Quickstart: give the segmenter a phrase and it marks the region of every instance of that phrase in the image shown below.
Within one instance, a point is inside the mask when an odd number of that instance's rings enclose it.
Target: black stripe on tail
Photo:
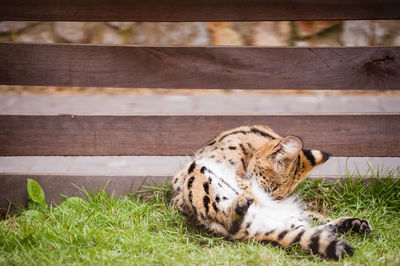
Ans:
[[[312,166],[315,166],[316,164],[315,159],[311,151],[312,150],[303,150],[303,152],[306,157],[310,162]]]

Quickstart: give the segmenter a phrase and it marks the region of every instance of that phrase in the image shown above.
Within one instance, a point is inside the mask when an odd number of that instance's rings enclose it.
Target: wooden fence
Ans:
[[[176,47],[120,46],[62,44],[40,44],[0,43],[0,85],[79,86],[120,87],[229,89],[294,89],[313,90],[317,89],[350,90],[400,90],[400,47],[331,47],[317,48],[213,47]],[[10,115],[0,114],[0,156],[21,156],[168,155],[190,155],[220,131],[241,125],[268,124],[280,134],[294,134],[302,137],[306,146],[323,149],[336,156],[400,156],[400,114],[267,115],[236,115],[232,116],[210,115],[140,115],[121,116],[109,115],[78,116],[73,114],[65,115]],[[0,10],[0,20],[103,21],[244,21],[267,20],[332,20],[355,19],[400,19],[400,1],[396,0],[325,0],[161,0],[97,0],[3,0]],[[26,201],[26,178],[33,177],[43,185],[49,201],[57,200],[59,194],[77,194],[70,184],[84,185],[87,189],[95,189],[111,179],[108,189],[121,193],[135,192],[146,177],[101,175],[38,175],[32,176],[0,173],[0,207],[7,207],[9,202]],[[152,182],[159,183],[165,181],[168,177],[153,177]]]

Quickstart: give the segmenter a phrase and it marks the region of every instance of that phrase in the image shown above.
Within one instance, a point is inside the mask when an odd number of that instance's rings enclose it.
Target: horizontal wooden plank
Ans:
[[[303,140],[305,149],[320,149],[330,153],[335,156],[362,156],[381,157],[400,156],[400,114],[360,115],[348,115],[228,115],[224,116],[202,115],[171,115],[103,116],[41,115],[0,115],[0,155],[5,156],[16,155],[42,156],[61,155],[79,155],[83,156],[100,155],[191,155],[213,137],[223,131],[243,125],[267,124],[282,136],[291,135],[299,136]]]
[[[238,89],[278,89],[359,90],[391,90],[400,89],[400,47],[306,48],[295,47],[287,48],[245,47],[162,47],[124,46],[101,46],[89,45],[0,43],[0,85],[72,86],[162,88]]]
[[[47,203],[54,203],[59,204],[64,198],[64,196],[73,196],[84,197],[83,193],[76,187],[84,188],[88,191],[94,193],[106,186],[105,191],[116,196],[127,195],[135,195],[138,191],[149,191],[151,187],[163,184],[169,182],[171,177],[167,176],[145,176],[91,175],[52,175],[36,174],[32,175],[24,174],[4,174],[0,173],[0,182],[3,186],[0,186],[0,208],[7,209],[11,206],[11,212],[14,212],[16,207],[21,206],[27,206],[28,197],[27,192],[27,178],[32,178],[38,182],[42,187],[45,193]],[[340,177],[322,177],[325,183],[331,184],[339,181],[346,180],[346,178]],[[373,178],[369,177],[365,177],[365,183],[370,182]],[[309,179],[313,180],[317,177],[308,177]]]
[[[38,182],[42,187],[45,193],[47,203],[60,203],[64,197],[61,195],[68,196],[77,196],[82,197],[84,193],[78,188],[84,188],[90,192],[96,192],[106,187],[105,191],[116,196],[121,195],[135,194],[139,191],[148,190],[150,186],[160,185],[169,181],[170,177],[164,176],[155,176],[151,177],[141,176],[130,176],[126,175],[122,176],[108,175],[37,175],[15,174],[0,174],[0,204],[0,208],[7,209],[10,203],[13,209],[19,205],[26,206],[28,200],[27,189],[27,178],[32,178]]]
[[[0,20],[20,20],[71,21],[243,21],[266,20],[323,20],[366,19],[393,19],[400,18],[400,4],[398,0],[343,0],[272,0],[268,1],[262,0],[149,0],[145,1],[137,0],[56,0],[2,0],[2,7],[0,11]]]

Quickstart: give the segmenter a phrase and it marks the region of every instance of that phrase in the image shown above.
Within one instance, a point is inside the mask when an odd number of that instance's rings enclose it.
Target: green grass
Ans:
[[[248,264],[253,265],[263,264],[286,265],[322,264],[371,265],[400,265],[400,181],[390,178],[394,175],[399,176],[399,168],[395,171],[375,174],[389,179],[375,181],[366,186],[357,175],[352,180],[338,185],[328,185],[318,180],[303,182],[296,191],[312,208],[321,210],[332,217],[349,216],[361,217],[369,220],[374,230],[369,236],[362,236],[346,234],[344,238],[356,248],[355,256],[347,257],[338,262],[327,261],[299,250],[293,250],[289,253],[281,248],[250,241],[246,243],[233,242],[201,232],[188,225],[178,212],[168,208],[168,186],[154,188],[151,197],[145,199],[138,197],[113,198],[102,191],[95,194],[86,193],[86,199],[69,198],[57,207],[51,207],[43,211],[29,210],[25,211],[19,216],[0,222],[0,265],[23,265],[96,264],[140,265],[157,264],[178,265],[189,264],[236,265]]]

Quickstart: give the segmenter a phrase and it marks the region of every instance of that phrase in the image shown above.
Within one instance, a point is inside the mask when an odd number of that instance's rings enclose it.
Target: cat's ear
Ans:
[[[300,139],[294,136],[288,136],[284,138],[283,138],[281,142],[279,143],[277,155],[276,159],[279,161],[282,160],[289,160],[291,161],[295,159],[299,154],[302,149],[302,143]]]

